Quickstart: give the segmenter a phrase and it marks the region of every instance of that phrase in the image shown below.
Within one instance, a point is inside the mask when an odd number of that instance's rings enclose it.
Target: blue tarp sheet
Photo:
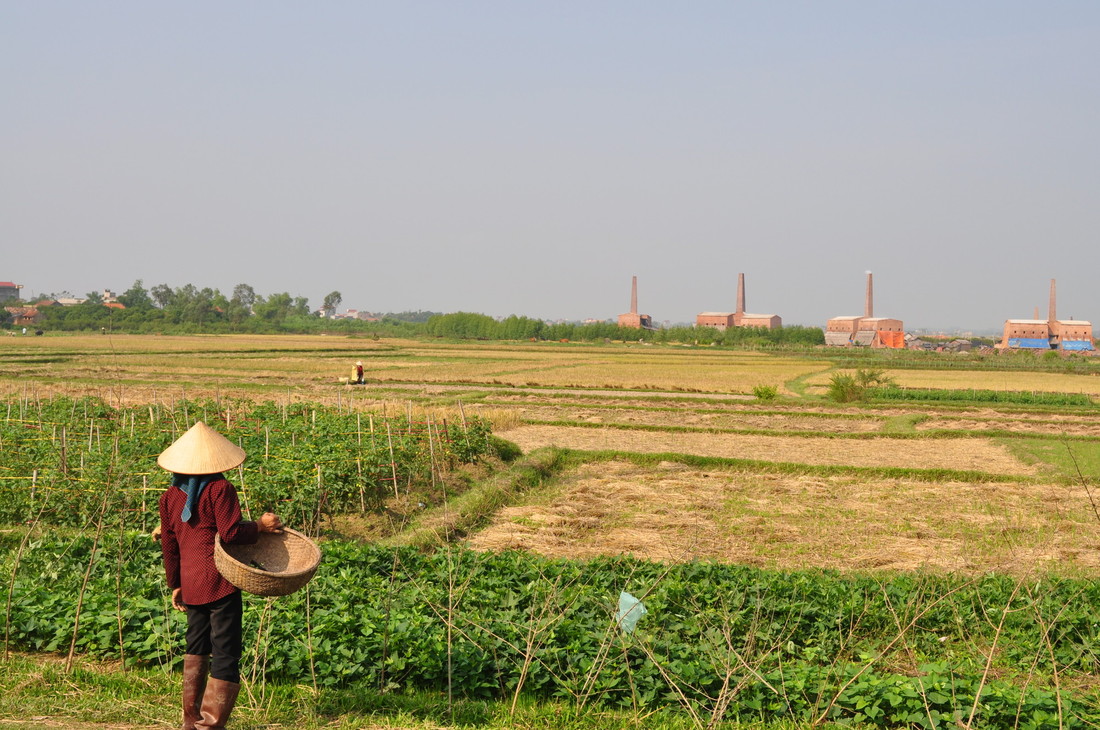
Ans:
[[[1094,348],[1092,342],[1087,340],[1081,340],[1079,341],[1075,340],[1065,341],[1062,342],[1062,349],[1068,351],[1092,351]]]
[[[1015,348],[1042,349],[1050,349],[1050,342],[1045,338],[1010,338],[1008,341],[1008,347]]]

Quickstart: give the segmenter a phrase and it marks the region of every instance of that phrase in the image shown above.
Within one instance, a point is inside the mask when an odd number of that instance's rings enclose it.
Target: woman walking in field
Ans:
[[[282,522],[274,513],[264,513],[258,521],[243,521],[236,489],[221,473],[243,463],[246,453],[200,421],[158,456],[158,465],[172,473],[172,485],[162,495],[159,502],[163,561],[174,608],[188,613],[183,675],[183,730],[216,730],[224,727],[235,704],[240,686],[239,662],[242,652],[242,592],[222,577],[214,564],[214,539],[217,534],[225,544],[252,544],[260,532],[282,532]]]

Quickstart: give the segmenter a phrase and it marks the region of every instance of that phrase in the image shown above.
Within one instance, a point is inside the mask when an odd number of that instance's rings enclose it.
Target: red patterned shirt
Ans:
[[[199,605],[212,602],[239,590],[221,576],[214,563],[214,537],[219,534],[224,544],[250,544],[256,541],[258,533],[257,522],[243,521],[236,489],[226,479],[216,479],[203,489],[191,519],[185,523],[179,518],[188,497],[183,490],[172,485],[162,494],[159,503],[163,560],[169,589],[182,588],[182,599],[186,604]]]

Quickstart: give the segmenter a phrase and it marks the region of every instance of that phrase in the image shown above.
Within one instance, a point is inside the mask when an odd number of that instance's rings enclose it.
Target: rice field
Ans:
[[[1100,477],[1100,410],[919,404],[835,404],[820,397],[834,365],[812,352],[780,355],[629,343],[454,343],[315,336],[146,336],[90,335],[0,339],[0,393],[27,398],[59,393],[96,396],[111,404],[231,397],[318,402],[362,410],[462,410],[491,418],[497,434],[529,452],[554,446],[571,450],[574,464],[540,490],[504,508],[468,540],[479,548],[518,547],[556,555],[632,554],[650,558],[726,560],[779,567],[827,567],[856,570],[1060,570],[1100,576],[1100,516],[1090,503],[1092,481]],[[1063,373],[901,369],[888,372],[901,386],[1098,393],[1100,378]],[[761,466],[702,468],[691,459],[749,460]],[[349,387],[345,379],[356,359],[364,361],[368,385]],[[780,394],[773,402],[752,397],[755,385],[772,385]],[[930,470],[980,475],[972,481],[929,477]],[[874,475],[888,469],[925,473],[919,478]]]
[[[453,345],[343,337],[247,336],[166,337],[127,335],[84,336],[68,337],[10,338],[0,343],[0,377],[29,377],[56,382],[61,375],[68,382],[98,387],[139,382],[196,387],[244,388],[253,391],[278,388],[326,388],[346,377],[354,361],[363,360],[368,381],[387,384],[482,384],[486,386],[556,388],[601,388],[749,394],[757,384],[783,388],[788,381],[828,367],[825,363],[793,357],[773,357],[757,353],[716,352],[708,348],[660,348],[635,344],[589,346],[552,342],[522,343],[511,345]]]

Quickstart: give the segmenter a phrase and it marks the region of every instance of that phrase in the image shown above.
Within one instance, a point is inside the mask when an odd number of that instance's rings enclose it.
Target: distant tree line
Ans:
[[[349,319],[330,319],[318,316],[311,310],[307,298],[280,292],[265,296],[257,293],[249,284],[238,284],[228,297],[218,289],[197,287],[191,283],[175,289],[163,283],[146,289],[138,279],[130,288],[116,297],[124,309],[107,306],[98,292],[89,293],[81,304],[69,306],[52,306],[39,308],[44,318],[40,326],[47,329],[73,331],[118,331],[140,333],[160,332],[183,333],[298,333],[344,331],[357,332],[385,330],[387,334],[409,334],[406,323],[396,318],[380,322],[367,322]],[[341,293],[335,291],[325,296],[322,313],[333,313],[342,299]]]
[[[764,347],[823,344],[822,329],[814,327],[790,326],[771,330],[760,328],[735,328],[724,331],[705,327],[676,326],[651,330],[623,328],[612,322],[578,323],[551,323],[516,314],[500,320],[483,314],[461,312],[446,314],[418,310],[386,314],[376,321],[319,316],[310,309],[307,298],[283,292],[263,296],[247,284],[238,284],[228,297],[217,289],[197,287],[191,284],[175,288],[162,283],[147,289],[139,279],[116,299],[126,308],[108,307],[98,292],[89,293],[83,303],[77,305],[42,307],[44,329],[72,331],[114,331],[140,333],[314,333],[376,334],[382,336],[426,336],[450,339],[587,341],[622,340]],[[331,316],[343,298],[336,290],[325,297],[320,311]]]
[[[671,342],[707,345],[734,345],[748,347],[807,346],[824,344],[824,332],[818,327],[790,326],[771,329],[747,327],[722,330],[706,327],[677,326],[650,330],[646,329],[623,328],[612,322],[578,323],[551,323],[516,315],[500,320],[481,314],[459,312],[434,316],[425,323],[423,330],[424,335],[453,339],[518,340],[562,340],[577,341],[632,340],[659,343]]]

